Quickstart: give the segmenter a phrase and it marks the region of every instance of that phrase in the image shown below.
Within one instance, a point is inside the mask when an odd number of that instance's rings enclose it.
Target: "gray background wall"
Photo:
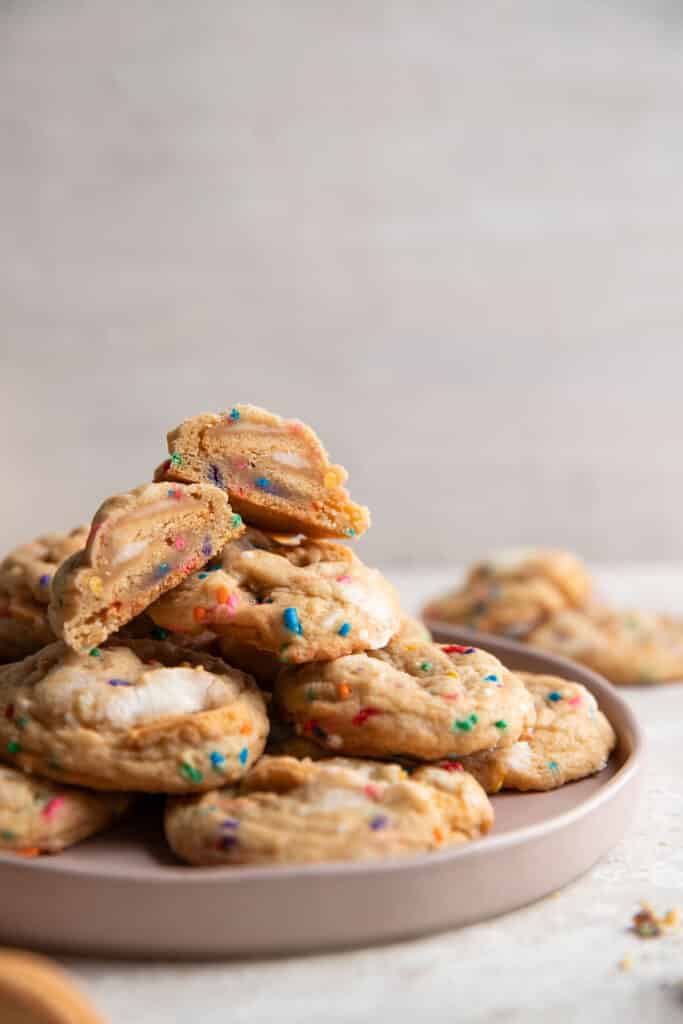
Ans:
[[[498,543],[541,541],[570,545],[595,558],[683,558],[681,473],[683,350],[683,10],[677,2],[595,4],[584,0],[271,2],[6,1],[0,5],[0,334],[4,544],[89,516],[104,495],[144,480],[163,452],[164,432],[190,413],[248,400],[309,421],[351,473],[354,493],[373,507],[375,527],[363,545],[366,557],[388,562],[463,560]]]

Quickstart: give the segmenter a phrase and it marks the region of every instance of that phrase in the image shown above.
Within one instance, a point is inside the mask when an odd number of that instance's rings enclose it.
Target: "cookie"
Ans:
[[[108,827],[127,809],[131,799],[124,794],[91,792],[81,788],[59,785],[47,780],[25,774],[9,766],[0,765],[0,850],[26,854],[56,853]]]
[[[168,804],[165,821],[167,840],[178,857],[194,865],[226,865],[308,863],[388,857],[433,851],[474,839],[490,831],[494,811],[480,786],[467,773],[451,773],[432,768],[417,770],[410,778],[400,766],[337,758],[317,762],[265,756],[240,784],[193,798],[174,798]]]
[[[78,989],[68,975],[48,959],[34,954],[11,950],[0,950],[0,1020],[5,1024],[105,1024],[104,1019],[97,1012],[89,1000]]]
[[[301,734],[337,752],[370,757],[403,757],[432,761],[452,755],[462,755],[517,741],[534,722],[533,700],[519,678],[507,670],[494,656],[472,647],[393,641],[383,650],[348,656],[330,662],[285,669],[278,678],[274,692],[283,717],[294,723]]]
[[[74,555],[62,564],[54,578],[49,613],[50,622],[55,633],[76,650],[84,651],[96,646],[140,613],[159,596],[175,586],[190,573],[198,569],[230,539],[239,535],[243,529],[240,517],[232,512],[224,493],[214,486],[154,483],[141,486],[127,493],[107,499],[95,515],[84,550]]]
[[[0,563],[0,662],[19,659],[38,650],[55,639],[48,620],[47,609],[51,594],[53,574],[61,563],[84,546],[89,528],[82,526],[65,533],[53,533],[42,536],[13,550]]]
[[[424,623],[402,611],[398,630],[393,639],[406,643],[413,643],[431,642],[432,638],[430,631]]]
[[[651,684],[683,680],[683,621],[667,615],[644,611],[619,611],[595,607],[583,611],[565,611],[555,616],[547,623],[533,631],[527,639],[530,644],[582,663],[617,684]]]
[[[501,789],[528,790],[550,790],[593,774],[603,768],[616,743],[616,736],[606,716],[598,709],[596,700],[584,686],[554,676],[518,673],[533,697],[536,711],[536,722],[531,736],[508,747],[474,754],[453,763],[473,775],[488,793],[496,793]]]
[[[297,421],[287,420],[252,405],[237,405],[224,414],[203,414],[187,420],[167,435],[169,458],[157,471],[155,478],[192,482],[208,482],[226,490],[233,506],[249,523],[268,530],[289,533],[301,532],[310,537],[354,537],[365,532],[370,523],[369,510],[353,502],[344,486],[348,474],[343,467],[330,464],[327,453],[312,429]]]
[[[475,564],[468,573],[464,585],[429,603],[423,613],[428,620],[460,624],[485,632],[498,633],[523,640],[534,628],[565,608],[579,606],[589,600],[591,579],[581,562],[568,552],[539,549],[516,549]]]
[[[264,700],[251,677],[206,654],[177,648],[167,643],[131,640],[124,646],[120,641],[81,655],[59,641],[19,663],[0,668],[0,759],[23,769],[59,781],[94,789],[157,792],[185,792],[208,789],[240,777],[264,748],[269,725]]]
[[[282,662],[299,663],[336,658],[356,651],[383,647],[401,624],[398,593],[377,570],[367,568],[348,547],[330,541],[305,539],[290,543],[249,527],[242,537],[225,546],[219,557],[151,606],[148,613],[157,624],[176,633],[189,635],[206,629],[279,657]]]

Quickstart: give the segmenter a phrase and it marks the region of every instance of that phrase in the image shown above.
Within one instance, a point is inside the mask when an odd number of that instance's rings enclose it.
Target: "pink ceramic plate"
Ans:
[[[477,842],[437,854],[378,862],[270,868],[195,869],[179,865],[165,847],[160,828],[162,801],[150,799],[120,829],[90,840],[58,856],[27,860],[0,854],[0,942],[56,951],[127,957],[209,958],[309,951],[394,940],[463,925],[515,909],[552,892],[583,873],[621,838],[633,813],[643,739],[630,709],[610,684],[581,666],[504,640],[487,638],[484,645],[512,668],[555,673],[585,684],[594,694],[619,735],[619,747],[607,767],[596,776],[551,793],[498,795],[494,799],[496,824],[492,834]],[[437,631],[443,640],[473,642],[471,633],[449,626]]]

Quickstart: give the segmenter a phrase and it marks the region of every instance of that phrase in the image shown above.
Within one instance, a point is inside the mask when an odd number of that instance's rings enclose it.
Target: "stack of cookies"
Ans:
[[[423,612],[428,622],[454,624],[481,632],[499,634],[581,662],[617,684],[649,684],[683,680],[683,621],[672,616],[648,611],[616,609],[597,597],[594,582],[585,565],[574,555],[565,551],[549,549],[508,549],[474,564],[469,570],[462,585],[429,603]]]
[[[0,673],[0,848],[25,853],[54,852],[109,826],[139,793],[168,793],[165,820],[166,839],[180,859],[194,865],[305,862],[367,858],[431,851],[478,838],[490,830],[494,815],[487,795],[504,787],[522,790],[553,788],[601,769],[614,745],[613,730],[586,689],[558,678],[515,675],[482,649],[433,643],[424,627],[404,614],[395,588],[376,570],[366,567],[347,543],[369,528],[369,511],[350,500],[344,468],[332,464],[312,429],[251,406],[235,406],[226,413],[192,417],[167,436],[169,456],[148,483],[104,501],[88,528],[42,538],[10,554],[0,566],[0,658],[8,662]]]

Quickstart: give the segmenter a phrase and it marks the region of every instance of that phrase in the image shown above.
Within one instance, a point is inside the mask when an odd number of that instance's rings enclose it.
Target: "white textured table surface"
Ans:
[[[589,1021],[652,1022],[680,1021],[683,1010],[683,935],[641,941],[627,930],[638,900],[649,899],[661,911],[683,903],[683,685],[627,690],[626,695],[644,725],[649,742],[646,771],[636,823],[618,847],[590,873],[554,897],[485,924],[402,944],[315,957],[203,965],[162,965],[66,960],[113,1024],[132,1021],[136,1024],[256,1024],[275,1021],[296,1024],[317,1024],[321,1019],[346,1024],[385,1019],[397,1024],[427,1017],[432,1022],[582,1022]],[[606,594],[618,602],[683,611],[683,566],[676,568],[625,567],[597,573]],[[449,582],[449,572],[391,572],[409,609],[417,609],[425,597]],[[626,973],[617,966],[624,956],[632,957],[633,968]]]

